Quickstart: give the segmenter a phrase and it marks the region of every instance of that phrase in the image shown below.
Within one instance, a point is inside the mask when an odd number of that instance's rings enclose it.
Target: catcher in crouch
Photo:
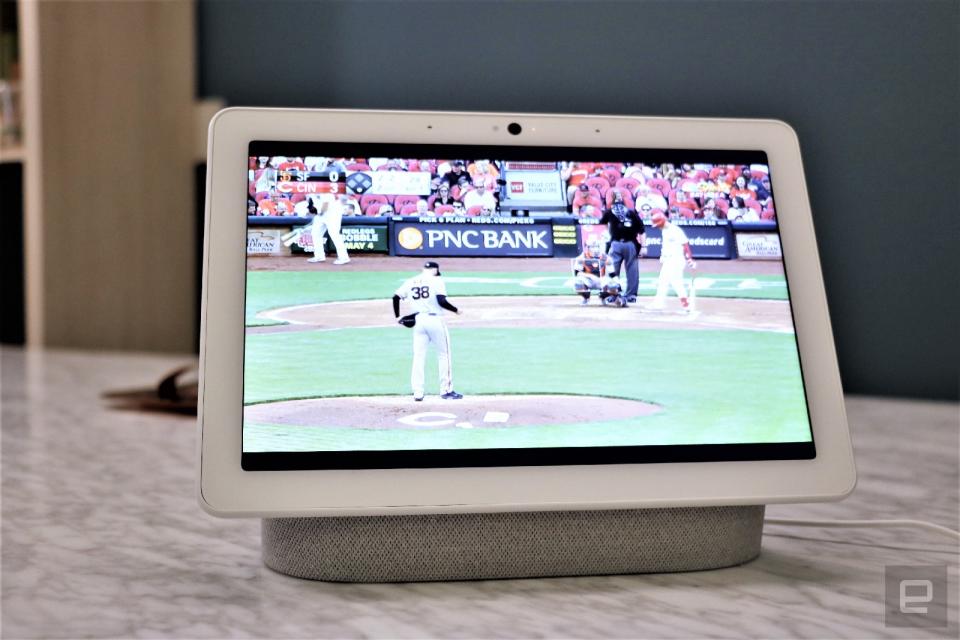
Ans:
[[[580,255],[573,259],[574,289],[582,298],[582,305],[588,305],[593,290],[598,291],[602,304],[623,307],[627,305],[621,290],[618,274],[612,270],[612,259],[596,244],[587,244]]]

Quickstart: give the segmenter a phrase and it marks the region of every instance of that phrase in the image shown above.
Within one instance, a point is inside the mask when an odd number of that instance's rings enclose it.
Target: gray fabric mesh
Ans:
[[[694,571],[736,565],[752,560],[760,553],[764,506],[715,507],[433,515],[263,519],[262,526],[263,560],[267,566],[279,572],[307,579],[343,582],[402,582]]]

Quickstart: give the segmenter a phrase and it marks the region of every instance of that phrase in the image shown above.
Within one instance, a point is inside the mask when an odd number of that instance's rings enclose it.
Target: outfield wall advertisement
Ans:
[[[731,259],[735,257],[732,229],[725,221],[708,221],[690,220],[679,223],[673,223],[682,228],[688,238],[691,250],[695,259]],[[647,253],[648,257],[659,258],[662,240],[660,230],[648,224],[645,229]]]
[[[313,251],[313,238],[310,230],[312,219],[303,217],[251,216],[248,220],[247,245],[247,255],[268,255],[281,256]],[[351,253],[389,253],[389,243],[388,222],[386,218],[360,217],[356,218],[344,218],[341,223],[341,230],[347,250]],[[284,244],[283,240],[289,232],[299,229],[304,232]],[[334,248],[328,235],[326,239],[326,249],[328,253],[333,252]]]
[[[694,259],[731,259],[735,257],[733,249],[733,235],[729,224],[724,221],[701,221],[690,220],[674,223],[683,229],[688,238]],[[587,224],[581,226],[581,236],[583,243],[598,242],[605,244],[609,237],[605,226],[594,224]],[[647,256],[653,258],[659,258],[661,246],[661,231],[650,224],[645,224]]]
[[[552,220],[528,218],[441,218],[397,220],[391,222],[392,255],[407,256],[499,256],[546,257],[552,256],[554,252]]]
[[[591,221],[578,221],[569,215],[550,218],[514,217],[409,217],[379,218],[369,217],[343,218],[342,231],[348,251],[359,253],[387,253],[400,256],[455,256],[574,257],[583,245],[593,242],[605,245],[609,237],[606,227]],[[772,259],[780,257],[779,238],[775,232],[734,232],[734,226],[725,221],[684,220],[676,223],[687,234],[694,257],[698,259],[732,259],[738,256],[748,259]],[[280,234],[304,225],[310,218],[290,217],[249,217],[248,255],[287,255],[291,252],[312,251],[312,240],[308,225],[301,236],[288,249],[282,245]],[[661,232],[647,223],[645,228],[647,257],[660,258]],[[328,237],[327,251],[333,250]]]
[[[283,252],[283,247],[281,241],[281,230],[276,228],[266,228],[252,229],[248,228],[247,235],[247,255],[281,255]]]
[[[341,232],[346,249],[351,253],[388,253],[388,237],[386,225],[342,225]],[[313,240],[312,235],[309,231],[301,235],[296,245],[305,252],[313,252]],[[328,253],[335,252],[335,247],[328,235],[325,241],[325,248]]]
[[[770,260],[782,260],[782,251],[779,234],[773,233],[759,233],[737,232],[736,239],[738,257],[745,259]]]
[[[528,204],[542,204],[563,206],[565,202],[565,189],[558,172],[554,171],[510,171],[506,175],[508,201],[513,205]]]

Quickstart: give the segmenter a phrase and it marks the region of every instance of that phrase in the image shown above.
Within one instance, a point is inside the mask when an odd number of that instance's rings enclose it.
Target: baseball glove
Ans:
[[[408,328],[413,328],[416,323],[416,314],[414,313],[399,318],[398,323]]]

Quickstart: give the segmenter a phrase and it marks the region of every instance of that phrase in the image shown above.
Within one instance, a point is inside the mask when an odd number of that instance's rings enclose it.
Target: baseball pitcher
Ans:
[[[413,360],[411,378],[411,385],[415,402],[424,399],[424,368],[427,349],[431,344],[437,350],[438,359],[441,399],[454,400],[464,397],[453,389],[450,338],[443,316],[444,309],[460,315],[460,311],[447,300],[445,285],[437,262],[427,261],[421,273],[407,280],[398,288],[393,297],[393,311],[400,324],[413,329]],[[400,300],[406,300],[415,312],[400,319]]]

